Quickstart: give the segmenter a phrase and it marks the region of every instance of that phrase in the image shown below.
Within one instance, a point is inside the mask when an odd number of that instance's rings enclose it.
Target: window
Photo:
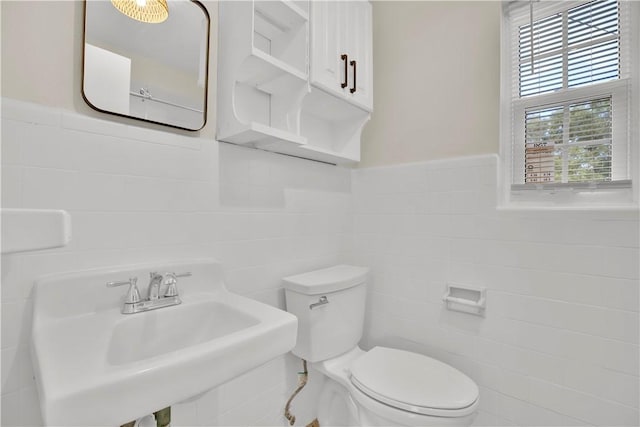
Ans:
[[[632,85],[637,60],[632,55],[631,43],[637,43],[630,31],[633,5],[629,1],[611,0],[540,2],[512,1],[505,8],[506,24],[503,29],[503,87],[508,94],[508,105],[503,107],[506,126],[503,130],[503,158],[506,154],[509,173],[509,200],[538,198],[561,192],[565,193],[626,191],[628,197],[632,197],[632,172],[636,166],[632,160],[634,133],[631,126],[637,126],[637,112],[631,107]]]

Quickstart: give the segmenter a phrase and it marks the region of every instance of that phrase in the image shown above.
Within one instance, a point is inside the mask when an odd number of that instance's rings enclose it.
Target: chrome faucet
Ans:
[[[181,300],[178,294],[177,285],[177,277],[191,277],[191,272],[179,274],[169,272],[162,274],[155,272],[150,272],[150,280],[147,291],[147,298],[143,300],[140,299],[139,292],[137,286],[137,277],[133,277],[126,281],[107,282],[107,287],[112,287],[124,285],[129,285],[129,289],[125,298],[122,310],[122,314],[131,314],[180,304]],[[165,293],[162,296],[160,290],[163,285],[167,286]]]
[[[159,299],[160,290],[160,286],[161,286],[164,280],[164,276],[156,272],[150,272],[150,281],[148,286],[147,295],[147,300],[151,301]]]

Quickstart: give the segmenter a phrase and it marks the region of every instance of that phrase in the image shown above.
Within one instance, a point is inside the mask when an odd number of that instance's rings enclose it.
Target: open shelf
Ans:
[[[309,19],[308,10],[303,9],[304,2],[294,2],[290,0],[255,0],[247,1],[219,2],[219,30],[218,105],[217,138],[222,141],[258,147],[278,143],[296,146],[305,144],[308,140],[300,135],[300,112],[302,100],[309,91],[308,72],[308,37]]]
[[[288,66],[300,71],[306,76],[308,72],[307,56],[308,52],[308,15],[291,1],[266,1],[254,0],[253,18],[252,47],[254,52],[258,50]]]
[[[307,82],[307,75],[288,64],[258,49],[253,48],[251,54],[244,61],[238,72],[237,81],[257,88],[265,92],[272,94],[285,92],[298,85],[302,82]]]
[[[274,144],[285,144],[297,146],[306,144],[306,138],[296,134],[268,126],[260,123],[252,122],[236,131],[235,133],[227,135],[218,135],[218,139],[227,142],[244,145],[250,144],[254,146],[262,148]]]
[[[332,163],[351,163],[359,161],[360,155],[360,142],[362,130],[370,118],[370,113],[321,90],[316,87],[312,87],[310,92],[303,101],[301,109],[300,131],[308,140],[305,150],[307,155],[319,160],[333,159]]]
[[[276,142],[266,145],[260,145],[261,148],[271,151],[294,156],[323,162],[333,164],[340,164],[344,165],[357,163],[360,159],[359,154],[351,156],[307,144],[298,146],[281,142]]]
[[[357,120],[370,111],[362,107],[357,106],[352,103],[348,103],[341,99],[327,92],[321,88],[313,85],[310,93],[305,97],[303,105],[303,110],[308,113],[319,118],[332,122],[340,122]]]
[[[292,1],[288,0],[280,0],[270,1],[255,1],[255,13],[262,16],[266,20],[283,31],[287,31],[291,29],[302,25],[309,20],[308,13],[302,9]]]

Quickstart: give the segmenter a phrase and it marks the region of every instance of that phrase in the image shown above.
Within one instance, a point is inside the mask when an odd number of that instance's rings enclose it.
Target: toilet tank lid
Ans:
[[[313,295],[332,292],[346,289],[364,283],[370,268],[348,265],[336,265],[336,266],[287,277],[283,279],[285,289],[308,295]]]

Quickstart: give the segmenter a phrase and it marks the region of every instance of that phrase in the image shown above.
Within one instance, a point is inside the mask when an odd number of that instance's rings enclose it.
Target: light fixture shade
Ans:
[[[112,4],[122,13],[131,18],[146,23],[160,23],[164,21],[168,18],[168,9],[167,0],[146,0],[141,7],[138,0],[111,0]]]

